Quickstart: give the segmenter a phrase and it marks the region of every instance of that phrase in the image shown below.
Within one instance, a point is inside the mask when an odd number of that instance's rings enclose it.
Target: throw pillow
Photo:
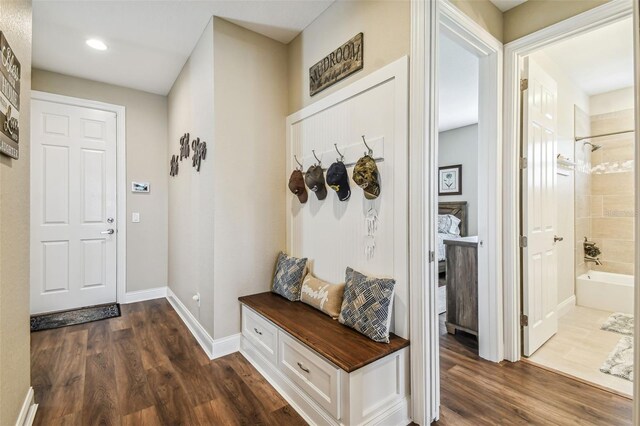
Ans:
[[[273,281],[272,292],[276,293],[292,301],[299,301],[302,281],[307,269],[307,258],[301,259],[289,256],[282,252],[278,256],[276,268]]]
[[[321,280],[309,273],[303,280],[300,300],[305,303],[321,311],[335,319],[339,316],[342,304],[345,284],[333,284]]]
[[[438,215],[438,232],[447,234],[460,235],[460,230],[459,225],[462,221],[454,215],[447,214],[445,215]]]
[[[339,318],[339,322],[356,330],[375,341],[388,343],[391,320],[391,314],[395,283],[395,280],[369,277],[350,268],[346,269],[346,281],[343,301]]]

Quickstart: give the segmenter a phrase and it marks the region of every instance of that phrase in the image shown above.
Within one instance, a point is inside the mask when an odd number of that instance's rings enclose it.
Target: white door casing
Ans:
[[[31,194],[31,313],[37,313],[64,310],[116,301],[116,211],[116,147],[117,135],[116,114],[112,112],[33,99],[32,114]],[[108,235],[110,229],[115,231]]]
[[[527,163],[522,172],[522,200],[523,234],[526,238],[526,243],[523,249],[523,313],[527,318],[527,325],[523,326],[523,354],[528,357],[557,332],[558,327],[557,306],[557,254],[555,237],[557,232],[556,200],[557,102],[557,83],[530,58],[524,58],[524,78],[528,80],[527,88],[523,92],[523,124],[522,151]]]

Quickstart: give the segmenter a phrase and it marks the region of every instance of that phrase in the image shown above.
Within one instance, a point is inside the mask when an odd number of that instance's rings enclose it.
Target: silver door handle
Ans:
[[[102,233],[100,234],[106,234],[110,235],[115,233],[114,229],[109,229],[105,231],[100,232]]]
[[[563,241],[564,238],[562,237],[554,236],[554,243],[556,242]]]
[[[307,373],[310,373],[310,370],[309,369],[304,367],[300,362],[297,362],[298,367],[303,371]]]

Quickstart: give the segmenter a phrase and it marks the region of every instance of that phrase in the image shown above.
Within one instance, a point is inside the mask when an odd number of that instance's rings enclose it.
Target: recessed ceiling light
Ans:
[[[100,40],[96,39],[87,39],[86,44],[94,49],[102,51],[107,50],[107,47],[105,43]]]

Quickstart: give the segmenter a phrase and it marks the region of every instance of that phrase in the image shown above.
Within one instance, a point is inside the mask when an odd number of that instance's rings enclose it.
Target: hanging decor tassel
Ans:
[[[367,230],[367,235],[365,238],[365,255],[369,261],[373,256],[375,251],[375,234],[377,230],[378,222],[378,213],[376,209],[372,206],[368,211],[365,219],[365,223]]]

